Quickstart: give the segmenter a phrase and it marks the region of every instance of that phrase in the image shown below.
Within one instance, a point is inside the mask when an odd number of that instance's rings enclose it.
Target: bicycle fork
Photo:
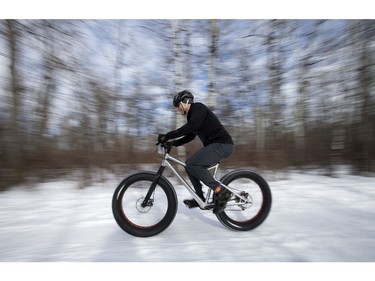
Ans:
[[[146,206],[150,206],[150,200],[151,196],[153,193],[159,180],[163,173],[165,169],[165,166],[161,165],[158,170],[148,191],[145,198],[144,199],[141,205],[144,209]]]

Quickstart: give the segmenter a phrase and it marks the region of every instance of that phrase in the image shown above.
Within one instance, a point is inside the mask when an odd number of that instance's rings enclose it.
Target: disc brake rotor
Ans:
[[[247,209],[251,207],[253,203],[253,200],[249,193],[243,191],[239,194],[244,198],[246,198],[246,201],[238,197],[235,198],[236,203],[238,203],[238,206],[243,210]]]
[[[136,209],[141,213],[145,213],[149,212],[153,205],[153,199],[151,199],[148,201],[146,206],[144,207],[143,208],[142,204],[144,200],[144,197],[139,198],[136,202]]]

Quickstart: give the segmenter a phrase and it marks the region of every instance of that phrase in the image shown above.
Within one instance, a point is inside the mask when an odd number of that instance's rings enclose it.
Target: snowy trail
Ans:
[[[328,262],[375,262],[375,178],[343,175],[338,178],[327,177],[315,174],[290,172],[287,179],[269,181],[273,197],[273,203],[270,215],[260,227],[248,232],[234,232],[224,227],[211,212],[196,209],[190,210],[183,205],[182,200],[190,196],[182,186],[176,187],[179,203],[179,208],[175,219],[168,229],[155,237],[147,238],[132,237],[120,229],[112,217],[111,202],[113,191],[121,179],[117,178],[80,190],[76,188],[77,182],[65,180],[38,184],[33,189],[19,188],[0,193],[0,262],[47,262],[51,261],[88,262],[208,262],[213,261],[236,262],[297,262],[301,261]]]

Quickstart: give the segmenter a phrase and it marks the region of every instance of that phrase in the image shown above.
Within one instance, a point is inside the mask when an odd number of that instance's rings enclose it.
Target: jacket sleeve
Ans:
[[[176,147],[183,145],[193,140],[197,136],[194,134],[191,134],[187,135],[181,138],[174,141],[173,142]]]

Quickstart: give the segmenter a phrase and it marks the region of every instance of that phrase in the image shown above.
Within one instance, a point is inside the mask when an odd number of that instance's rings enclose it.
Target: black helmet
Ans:
[[[186,90],[180,92],[174,96],[173,103],[174,107],[178,107],[178,106],[181,101],[185,103],[186,102],[192,103],[194,98],[194,97],[190,91]]]

